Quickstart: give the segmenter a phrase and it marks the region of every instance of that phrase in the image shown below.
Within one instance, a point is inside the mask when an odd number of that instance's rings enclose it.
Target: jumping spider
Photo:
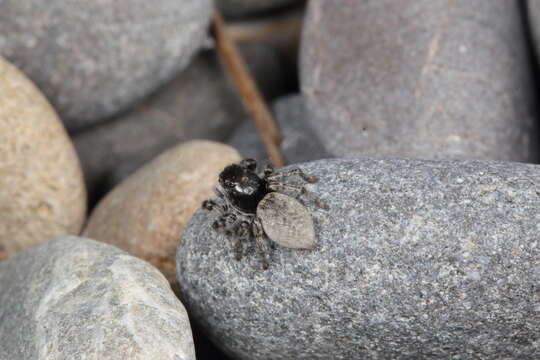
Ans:
[[[329,208],[300,185],[287,184],[283,182],[284,178],[295,175],[309,183],[314,183],[319,180],[315,177],[310,177],[298,168],[277,172],[268,164],[261,175],[256,174],[257,162],[253,159],[244,159],[240,163],[227,166],[220,174],[218,185],[215,190],[218,199],[203,201],[202,208],[209,211],[218,210],[220,215],[212,224],[213,229],[231,238],[235,236],[236,240],[234,247],[236,260],[240,260],[243,253],[243,243],[252,237],[256,249],[262,259],[262,269],[267,269],[269,265],[267,257],[269,250],[267,238],[282,246],[299,249],[310,249],[315,247],[315,237],[312,218],[305,207],[297,200],[281,193],[285,191],[309,197],[319,207],[323,209]]]

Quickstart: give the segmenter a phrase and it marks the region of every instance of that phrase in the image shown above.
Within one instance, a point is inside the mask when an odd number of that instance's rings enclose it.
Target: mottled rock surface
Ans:
[[[288,5],[302,2],[299,0],[259,0],[255,1],[251,0],[215,0],[217,7],[227,16],[236,17],[264,13],[262,12],[282,8]]]
[[[24,360],[45,359],[135,359],[194,360],[195,356],[189,320],[183,305],[178,301],[164,277],[154,268],[147,263],[128,255],[117,248],[80,237],[65,237],[54,239],[22,252],[6,261],[0,262],[0,346],[0,358]]]
[[[235,261],[231,241],[211,231],[211,215],[198,211],[187,226],[177,252],[177,274],[184,303],[192,315],[228,353],[239,359],[256,359],[485,358],[531,359],[540,357],[540,243],[540,166],[501,162],[393,160],[360,159],[356,160],[324,160],[300,165],[303,170],[320,178],[320,182],[307,187],[330,206],[329,212],[311,208],[318,240],[316,250],[298,251],[277,246],[270,258],[270,268],[263,272],[254,249],[250,249],[241,261]]]
[[[333,157],[329,152],[327,152],[312,127],[306,113],[304,99],[299,95],[293,95],[278,99],[274,104],[273,109],[282,140],[280,147],[286,163],[290,164]],[[268,162],[268,157],[265,150],[259,135],[250,119],[246,119],[242,125],[237,129],[229,140],[229,144],[237,149],[246,158],[253,158],[262,163]]]
[[[303,33],[301,56],[301,84],[314,125],[329,151],[340,156],[373,155],[426,158],[457,158],[507,160],[534,162],[539,158],[538,130],[534,123],[537,113],[524,31],[519,2],[502,0],[457,1],[429,0],[402,2],[391,0],[374,1],[338,0],[312,0],[309,5]]]
[[[27,0],[5,0],[0,3],[0,54],[13,62],[21,69],[38,85],[55,107],[69,130],[77,130],[126,108],[152,91],[187,65],[191,57],[204,44],[212,6],[211,0],[159,0],[150,2],[142,0],[98,1]]]
[[[84,231],[85,236],[117,246],[140,258],[147,260],[163,272],[169,281],[174,282],[175,276],[175,250],[179,239],[179,235],[192,215],[200,206],[203,200],[212,197],[219,173],[228,165],[239,161],[240,157],[236,150],[226,145],[208,141],[191,141],[172,148],[163,153],[132,175],[109,193],[92,212]]]
[[[27,78],[8,62],[0,58],[0,260],[24,248],[31,246],[52,236],[67,234],[78,234],[84,221],[86,206],[86,195],[80,166],[73,147],[56,113],[41,93]]]
[[[213,52],[205,52],[196,58],[193,63],[172,82],[152,97],[145,103],[111,122],[82,133],[75,137],[74,141],[82,163],[88,188],[92,196],[98,187],[104,190],[110,189],[142,165],[166,149],[180,142],[195,139],[206,139],[222,141],[228,138],[234,129],[246,116],[237,94],[229,82]],[[258,84],[268,98],[274,97],[281,87],[280,62],[275,52],[265,46],[243,46],[241,49]]]

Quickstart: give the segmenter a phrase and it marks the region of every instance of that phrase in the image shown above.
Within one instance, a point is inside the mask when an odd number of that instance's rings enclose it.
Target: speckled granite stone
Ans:
[[[18,254],[0,264],[0,359],[35,360],[91,359],[116,360],[130,359],[183,360],[195,360],[192,335],[187,313],[160,272],[147,263],[131,256],[112,246],[79,237],[63,237],[48,241]]]
[[[333,157],[325,149],[318,137],[312,128],[306,114],[304,101],[301,95],[292,95],[278,99],[273,106],[276,121],[279,128],[282,139],[281,150],[286,162],[290,164]],[[262,163],[268,162],[268,157],[261,140],[251,120],[247,118],[242,125],[237,129],[229,140],[229,144],[237,149],[246,158],[253,158]]]
[[[177,274],[184,303],[193,316],[229,354],[238,359],[448,359],[531,359],[540,357],[540,166],[501,162],[393,160],[358,159],[354,160],[324,160],[300,165],[303,170],[320,178],[320,182],[307,187],[330,205],[330,212],[311,208],[318,238],[317,248],[311,252],[276,247],[270,259],[270,269],[261,271],[260,260],[251,249],[242,261],[235,261],[232,243],[211,230],[211,220],[206,212],[197,212],[185,231],[177,252]]]
[[[373,155],[439,159],[450,158],[508,160],[534,162],[539,160],[539,150],[536,97],[534,90],[519,2],[502,0],[421,0],[404,2],[392,0],[367,1],[347,0],[311,0],[309,5],[303,32],[300,67],[302,91],[305,95],[313,123],[327,149],[337,156]]]
[[[186,66],[195,52],[204,45],[212,6],[211,0],[155,0],[77,1],[51,0],[2,0],[0,4],[0,54],[15,64],[35,82],[50,100],[69,130],[78,130],[123,110],[150,93]]]
[[[53,236],[69,234],[79,234],[85,221],[86,211],[86,194],[80,165],[72,144],[57,114],[39,90],[15,67],[0,57],[0,261],[23,249],[32,246]]]

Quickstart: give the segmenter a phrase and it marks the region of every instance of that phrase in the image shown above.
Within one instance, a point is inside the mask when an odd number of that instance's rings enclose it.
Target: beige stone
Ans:
[[[5,258],[18,251],[54,236],[66,234],[78,234],[84,221],[86,206],[86,194],[79,162],[72,144],[56,113],[38,89],[20,72],[0,57],[0,260]]]
[[[240,160],[240,156],[236,150],[226,145],[209,141],[195,140],[178,145],[168,150],[141,168],[114,189],[101,201],[93,212],[84,231],[85,236],[114,245],[150,262],[162,271],[170,282],[175,282],[175,249],[180,240],[181,232],[192,215],[204,199],[211,197],[219,174],[224,167]]]

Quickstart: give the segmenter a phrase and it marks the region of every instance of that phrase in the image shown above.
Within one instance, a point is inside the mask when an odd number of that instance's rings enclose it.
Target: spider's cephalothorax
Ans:
[[[218,210],[220,215],[211,226],[216,230],[224,233],[230,237],[236,237],[235,250],[237,260],[241,259],[243,252],[243,241],[253,238],[255,246],[262,258],[264,270],[268,267],[267,255],[269,248],[266,238],[273,234],[270,239],[279,244],[287,247],[301,249],[309,249],[315,247],[315,237],[312,218],[303,205],[293,198],[279,193],[288,192],[304,195],[314,201],[319,208],[327,209],[326,205],[317,199],[302,186],[284,183],[285,177],[296,175],[305,181],[311,183],[317,182],[318,178],[306,176],[299,168],[295,168],[280,172],[276,172],[271,166],[267,166],[261,175],[256,174],[257,162],[252,159],[246,159],[237,164],[228,165],[219,175],[219,185],[215,190],[218,198],[214,200],[207,200],[203,202],[203,208],[207,210]]]
[[[269,191],[266,180],[260,177],[250,168],[246,166],[241,166],[237,164],[233,164],[226,167],[221,173],[219,177],[219,183],[223,192],[230,201],[232,205],[241,211],[247,213],[255,214],[258,204]]]

